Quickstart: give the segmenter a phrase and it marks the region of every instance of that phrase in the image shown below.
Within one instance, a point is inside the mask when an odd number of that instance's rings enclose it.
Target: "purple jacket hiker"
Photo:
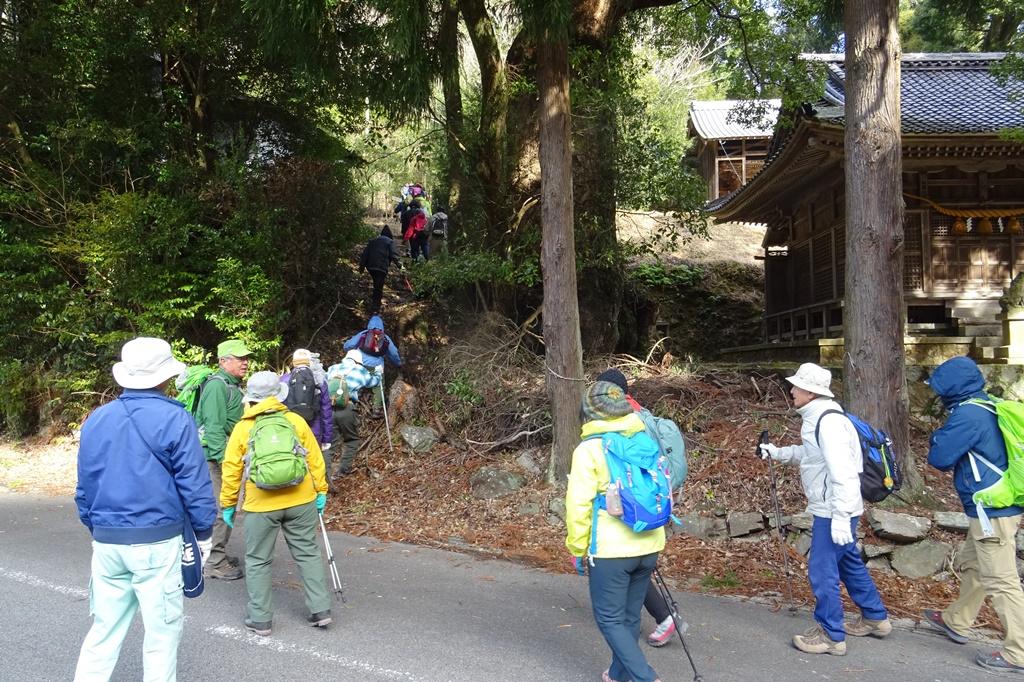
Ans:
[[[321,396],[319,414],[310,425],[312,432],[321,445],[332,442],[333,432],[332,409],[328,386],[326,380],[320,384]],[[286,372],[280,379],[281,383],[289,384],[291,372]]]

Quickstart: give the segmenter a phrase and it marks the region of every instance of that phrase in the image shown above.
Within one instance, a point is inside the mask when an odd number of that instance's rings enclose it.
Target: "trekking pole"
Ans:
[[[776,482],[773,465],[773,458],[769,455],[768,459],[770,478],[770,488],[780,547],[782,553],[787,589],[787,598],[790,604],[788,610],[791,615],[796,613],[797,609],[793,599],[791,576],[788,559],[788,552],[783,531],[780,507],[778,499]],[[768,430],[762,430],[756,449],[756,455],[761,458],[761,445],[769,444],[769,434]]]
[[[322,531],[325,548],[327,555],[331,578],[335,594],[338,595],[343,603],[346,601],[344,596],[342,587],[332,548],[328,536],[322,513],[318,513],[319,522]]]
[[[381,394],[382,406],[384,415],[386,431],[389,445],[390,452],[393,454],[394,450],[389,423],[388,410],[385,398],[383,375],[379,386]]]
[[[656,586],[660,594],[665,601],[671,608],[671,615],[675,624],[676,631],[692,669],[694,673],[693,682],[703,682],[703,677],[699,674],[685,641],[682,630],[684,624],[678,614],[678,605],[661,574],[656,566],[653,571]]]

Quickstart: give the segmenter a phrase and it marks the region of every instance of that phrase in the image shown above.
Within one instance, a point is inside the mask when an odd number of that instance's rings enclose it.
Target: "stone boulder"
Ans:
[[[764,520],[760,512],[730,512],[727,516],[727,524],[730,537],[739,537],[764,530]]]
[[[941,571],[953,547],[947,543],[927,539],[916,543],[895,549],[892,553],[890,561],[893,569],[901,575],[911,578],[920,578],[930,576]]]
[[[895,549],[894,545],[886,544],[863,544],[862,551],[866,559],[870,559],[890,554]]]
[[[548,506],[548,511],[547,520],[550,525],[557,526],[564,525],[566,514],[566,510],[564,497],[559,496],[552,499]]]
[[[518,464],[531,475],[536,477],[541,475],[542,469],[539,463],[542,459],[541,453],[535,448],[531,448],[520,452],[516,459],[517,464]]]
[[[873,507],[867,514],[868,521],[875,534],[884,539],[902,543],[909,543],[924,539],[932,525],[931,519],[904,514],[890,512]]]
[[[866,561],[866,567],[871,570],[876,570],[885,573],[893,573],[892,567],[888,558],[884,556],[877,556]]]
[[[803,556],[807,556],[810,550],[812,541],[812,534],[808,532],[804,532],[795,534],[795,538],[791,536],[790,542],[798,552]]]
[[[960,512],[937,511],[932,514],[936,525],[941,529],[966,532],[969,527],[967,514]]]
[[[470,476],[470,485],[473,496],[479,499],[493,499],[503,497],[512,493],[525,485],[526,481],[522,475],[493,467],[483,467]]]
[[[400,419],[404,421],[412,421],[419,415],[418,392],[414,387],[398,379],[390,387],[387,406],[392,423]]]
[[[434,429],[427,427],[420,427],[404,425],[399,429],[399,433],[402,439],[411,450],[418,453],[428,452],[436,443],[439,437],[438,433]]]
[[[726,537],[728,533],[726,520],[718,517],[710,518],[691,513],[679,516],[680,524],[677,531],[683,533],[704,539],[713,539]]]

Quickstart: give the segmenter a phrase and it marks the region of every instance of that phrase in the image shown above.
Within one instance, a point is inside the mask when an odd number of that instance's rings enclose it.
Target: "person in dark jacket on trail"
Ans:
[[[184,614],[181,563],[184,521],[187,515],[198,541],[203,563],[208,559],[216,510],[210,476],[194,422],[181,404],[163,395],[169,381],[187,368],[173,356],[170,345],[161,339],[141,337],[124,344],[120,361],[111,368],[115,380],[124,390],[118,398],[96,409],[83,424],[78,455],[78,480],[75,499],[80,519],[93,535],[90,608],[94,621],[82,644],[74,679],[81,682],[109,679],[117,663],[121,647],[136,611],[141,611],[145,630],[143,648],[143,678],[148,681],[174,681],[177,673],[177,653],[183,630]]]
[[[937,367],[927,382],[949,411],[945,424],[931,435],[928,464],[942,471],[953,470],[953,481],[969,521],[967,540],[957,556],[955,569],[961,578],[959,598],[942,611],[927,609],[923,612],[924,622],[959,644],[964,644],[986,596],[990,596],[1005,632],[1002,651],[979,652],[975,659],[977,664],[991,671],[1024,673],[1024,597],[1016,565],[1016,536],[1024,509],[1018,506],[979,509],[972,498],[974,494],[996,483],[1001,476],[979,460],[979,456],[1005,472],[1008,462],[1006,449],[989,396],[984,391],[985,380],[976,363],[968,357],[954,357]]]
[[[373,282],[373,289],[371,307],[371,314],[380,312],[383,288],[391,262],[401,266],[399,255],[395,247],[390,227],[383,225],[380,235],[368,241],[361,255],[360,260],[359,273],[368,270]]]

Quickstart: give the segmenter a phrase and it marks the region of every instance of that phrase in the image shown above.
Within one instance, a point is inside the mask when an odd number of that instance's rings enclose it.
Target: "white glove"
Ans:
[[[384,369],[383,363],[377,366],[372,370],[378,375],[383,377]]]
[[[321,448],[322,452],[330,451],[331,447],[331,443],[323,443],[325,444],[321,444]]]
[[[212,537],[205,540],[196,540],[200,551],[202,565],[205,566],[212,550]]]
[[[772,443],[766,443],[759,446],[760,448],[761,456],[763,460],[770,458],[774,460],[779,460],[779,454],[780,448]]]
[[[831,518],[831,536],[833,543],[839,546],[844,546],[853,543],[853,539],[850,518]]]

